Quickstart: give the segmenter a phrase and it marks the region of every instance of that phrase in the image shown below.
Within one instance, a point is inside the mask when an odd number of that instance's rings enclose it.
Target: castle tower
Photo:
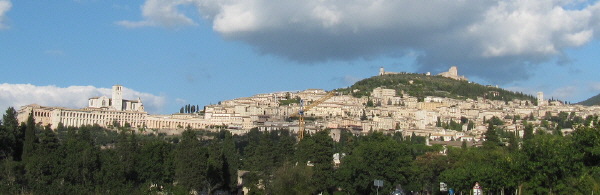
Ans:
[[[454,76],[454,77],[458,76],[458,71],[456,66],[452,66],[449,70],[448,73],[449,71],[450,76]]]
[[[123,101],[122,92],[122,86],[120,85],[114,85],[112,88],[112,106],[115,110],[122,111],[123,109],[123,104],[122,106]]]
[[[537,105],[540,106],[544,106],[546,102],[544,99],[544,97],[543,92],[538,92],[537,95]]]
[[[385,74],[384,68],[382,67],[380,67],[379,72],[379,76],[381,76]]]

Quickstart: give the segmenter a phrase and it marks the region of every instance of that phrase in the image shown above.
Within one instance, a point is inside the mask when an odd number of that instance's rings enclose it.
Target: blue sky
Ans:
[[[459,67],[459,72],[474,81],[532,94],[541,90],[549,97],[577,102],[600,93],[599,63],[600,5],[597,1],[548,1],[538,2],[516,1],[363,1],[319,0],[274,2],[263,0],[177,0],[113,1],[88,0],[32,1],[0,0],[0,109],[32,103],[51,106],[81,107],[89,96],[107,95],[112,84],[120,84],[131,90],[130,96],[142,96],[150,113],[173,113],[185,104],[205,105],[223,100],[263,93],[320,88],[328,90],[349,86],[356,81],[376,75],[379,67],[395,72],[441,73],[454,65]]]

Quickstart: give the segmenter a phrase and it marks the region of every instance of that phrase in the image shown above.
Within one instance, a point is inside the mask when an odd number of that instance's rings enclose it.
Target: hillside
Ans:
[[[490,86],[486,86],[475,83],[464,81],[460,81],[440,76],[429,76],[421,74],[402,73],[404,74],[395,74],[371,77],[357,82],[353,85],[347,88],[337,89],[337,91],[346,94],[351,94],[356,97],[368,96],[374,88],[380,87],[390,89],[395,89],[398,96],[403,91],[409,95],[417,97],[421,102],[427,96],[432,96],[445,97],[459,99],[477,99],[477,97],[485,97],[488,99],[510,101],[514,99],[529,100],[535,102],[534,96],[524,94],[520,92],[514,92]]]
[[[587,106],[600,105],[600,94],[597,95],[592,97],[584,101],[577,103],[578,104]]]

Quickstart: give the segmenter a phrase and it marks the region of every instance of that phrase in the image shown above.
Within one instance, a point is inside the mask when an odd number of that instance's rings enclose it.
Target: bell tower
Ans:
[[[537,105],[540,106],[544,106],[546,105],[546,101],[544,100],[544,96],[543,92],[538,92],[537,95]]]
[[[123,109],[123,104],[122,106],[123,101],[122,92],[122,86],[120,85],[114,85],[112,88],[112,106],[115,110],[122,111]]]

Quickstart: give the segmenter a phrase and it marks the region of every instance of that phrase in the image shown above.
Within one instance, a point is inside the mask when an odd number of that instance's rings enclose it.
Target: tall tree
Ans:
[[[208,158],[206,162],[206,176],[203,182],[204,187],[210,195],[215,190],[221,188],[226,185],[224,180],[229,179],[229,175],[224,173],[230,171],[224,153],[223,155],[222,145],[219,143],[215,143],[218,141],[213,141],[209,147],[208,154]]]
[[[12,148],[14,141],[14,137],[11,132],[10,132],[2,125],[0,125],[0,161],[7,159],[12,157]]]
[[[33,153],[37,139],[35,132],[36,132],[36,126],[35,121],[33,117],[33,113],[30,113],[27,120],[25,133],[23,149],[22,158],[24,160],[30,156],[33,156]]]
[[[49,128],[45,128],[39,136],[39,143],[37,143],[35,149],[29,157],[27,157],[25,168],[28,185],[35,193],[44,194],[57,194],[61,193],[60,185],[59,183],[60,179],[59,175],[61,170],[59,168],[62,161],[62,153],[59,149],[60,145],[59,141],[55,133]]]
[[[6,146],[3,149],[7,159],[9,157],[8,155],[10,154],[14,160],[20,161],[22,153],[23,141],[24,131],[25,129],[19,126],[19,123],[17,117],[17,111],[12,107],[8,107],[6,112],[3,116],[2,123],[3,130],[1,132],[0,136],[2,136],[2,144]]]
[[[404,166],[408,164],[412,161],[411,151],[405,145],[399,143],[390,137],[377,132],[368,135],[354,148],[352,152],[342,159],[341,165],[336,172],[336,177],[338,181],[338,185],[346,192],[350,194],[369,194],[377,190],[373,184],[373,179],[379,179],[390,185],[384,185],[384,189],[381,189],[380,192],[390,192],[395,185],[408,183],[407,177],[408,173],[408,168]]]
[[[526,124],[524,130],[523,140],[526,141],[532,139],[534,135],[534,128],[532,124]]]
[[[188,190],[192,190],[201,191],[204,187],[203,183],[206,181],[206,176],[208,152],[205,147],[201,147],[200,143],[196,136],[195,132],[191,130],[187,130],[182,133],[182,140],[178,143],[174,152],[175,180],[185,188]]]
[[[334,186],[333,177],[333,156],[334,150],[333,145],[333,141],[329,135],[329,130],[325,131],[320,131],[312,136],[302,139],[298,145],[297,153],[298,159],[298,163],[305,164],[309,161],[312,166],[313,172],[312,183],[317,191],[314,193],[321,192],[332,191]]]
[[[501,142],[497,132],[496,129],[496,128],[492,122],[489,122],[487,131],[484,133],[485,139],[485,140],[483,143],[484,147],[489,148],[494,148],[502,145],[502,142]]]
[[[138,159],[139,161],[137,167],[139,178],[142,183],[151,183],[160,185],[165,186],[173,182],[173,177],[174,175],[172,165],[173,161],[171,156],[173,149],[172,145],[164,141],[160,140],[154,140],[143,143],[142,145]]]
[[[96,184],[96,175],[100,169],[100,149],[94,145],[93,139],[88,129],[84,127],[80,128],[69,127],[66,140],[60,149],[65,154],[60,168],[61,172],[60,176],[64,185],[64,194],[74,194],[83,193],[87,194],[93,192]]]
[[[224,156],[223,164],[224,184],[224,188],[232,192],[237,190],[237,171],[240,167],[240,156],[236,148],[235,141],[232,135],[229,131],[226,131],[222,144],[223,158]]]
[[[525,190],[533,194],[566,194],[566,192],[561,192],[561,188],[564,188],[565,182],[570,177],[578,176],[581,170],[583,164],[582,159],[582,155],[573,152],[572,144],[570,139],[565,139],[560,136],[556,136],[548,134],[536,135],[536,136],[523,145],[523,151],[528,161],[523,168],[527,170],[527,181],[525,185]]]
[[[411,187],[418,191],[426,191],[434,194],[440,189],[436,187],[439,185],[439,177],[442,172],[448,168],[448,157],[437,152],[429,152],[425,154],[420,156],[419,156],[412,162],[411,181],[412,186]]]
[[[313,194],[317,190],[313,184],[311,179],[314,174],[312,169],[304,164],[299,164],[295,165],[291,163],[287,162],[280,167],[276,169],[273,175],[273,178],[267,187],[267,192],[274,194],[281,194],[298,195]]]
[[[138,140],[134,132],[127,130],[121,130],[119,136],[118,141],[115,146],[116,151],[118,156],[117,157],[120,163],[123,167],[123,173],[127,181],[133,182],[135,184],[138,180],[138,173],[137,169],[139,160],[137,155],[140,153]]]

